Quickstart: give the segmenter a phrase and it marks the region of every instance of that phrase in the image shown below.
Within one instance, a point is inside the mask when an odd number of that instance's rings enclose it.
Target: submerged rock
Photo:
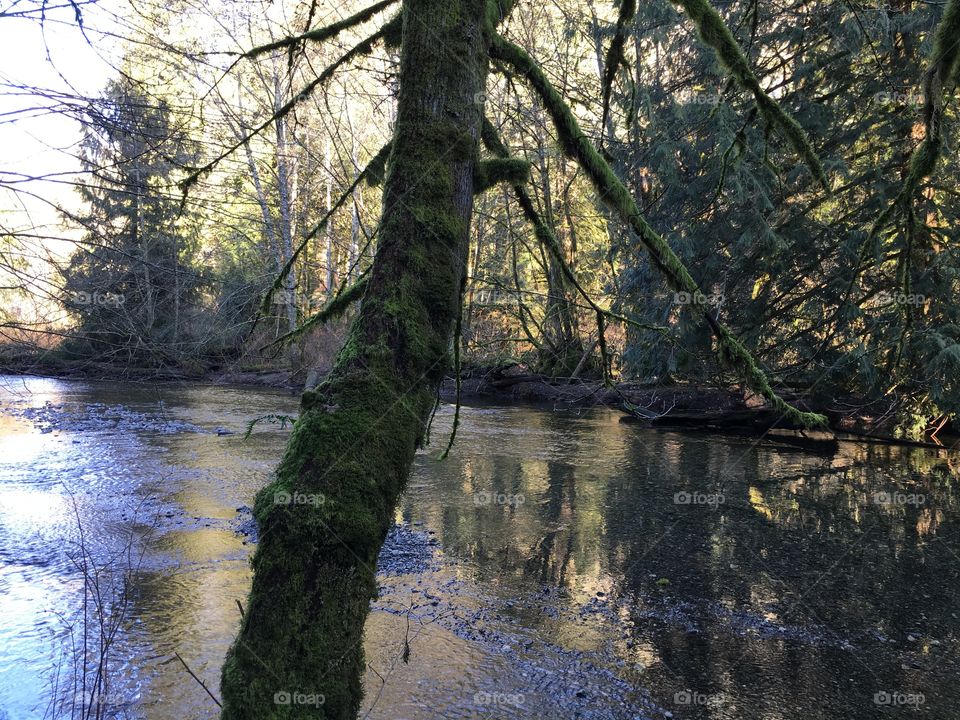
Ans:
[[[101,403],[78,404],[68,409],[47,401],[43,406],[9,407],[4,410],[7,414],[30,421],[43,433],[58,431],[78,433],[93,433],[97,432],[120,433],[145,432],[161,434],[200,433],[206,432],[201,426],[167,417],[161,405],[155,412],[141,412],[122,405],[108,405]]]

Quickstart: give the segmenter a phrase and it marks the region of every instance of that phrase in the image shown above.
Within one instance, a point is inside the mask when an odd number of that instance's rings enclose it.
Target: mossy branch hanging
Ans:
[[[301,34],[285,38],[256,47],[244,53],[242,57],[253,58],[270,52],[274,50],[295,46],[305,41],[322,42],[336,37],[340,32],[361,24],[396,2],[398,0],[382,0],[382,1],[328,26],[313,29]]]
[[[273,347],[292,341],[317,325],[339,317],[349,306],[353,302],[361,299],[366,288],[368,277],[365,273],[354,283],[348,287],[345,287],[320,310],[295,329],[274,340],[259,350],[263,352]]]
[[[620,67],[627,67],[626,57],[624,53],[627,26],[631,23],[636,13],[636,0],[620,0],[615,33],[605,57],[603,85],[602,90],[603,98],[601,128],[606,128],[609,111],[613,82]]]
[[[805,132],[798,122],[764,91],[750,66],[747,58],[730,30],[719,14],[707,0],[671,0],[677,5],[681,6],[695,25],[702,40],[714,50],[721,64],[740,87],[753,95],[760,114],[769,125],[779,128],[793,149],[804,161],[820,184],[829,194],[830,185],[821,161]]]
[[[522,183],[514,183],[512,189],[525,218],[533,228],[537,238],[548,250],[557,262],[565,277],[577,291],[587,304],[596,314],[598,326],[599,344],[602,362],[606,363],[606,345],[603,338],[604,318],[613,319],[642,330],[658,332],[666,337],[668,332],[667,328],[643,323],[600,307],[579,281],[566,259],[554,232],[537,210],[529,194]],[[499,158],[509,158],[509,150],[502,141],[496,129],[488,118],[484,117],[481,128],[481,139],[489,151]]]
[[[652,262],[660,271],[673,289],[699,296],[700,289],[684,265],[666,242],[643,218],[636,203],[626,187],[582,131],[572,111],[535,61],[520,47],[496,34],[491,45],[491,55],[513,68],[528,81],[550,115],[565,153],[583,168],[599,195],[637,235],[647,250]],[[741,375],[752,389],[770,402],[783,417],[795,424],[807,427],[826,426],[826,418],[820,414],[804,412],[786,403],[773,389],[768,379],[748,351],[725,325],[718,321],[706,305],[696,305],[716,337],[721,358]]]
[[[924,106],[923,113],[925,129],[924,141],[913,155],[908,175],[903,188],[908,202],[921,182],[934,172],[942,152],[942,122],[945,91],[950,82],[955,82],[960,72],[960,0],[949,0],[942,18],[936,29],[928,68],[924,77]]]
[[[262,299],[257,317],[253,320],[255,328],[260,318],[269,314],[274,293],[281,289],[284,281],[291,271],[294,264],[312,239],[327,226],[331,217],[352,195],[361,182],[366,180],[370,185],[382,181],[384,169],[390,150],[390,143],[386,143],[357,176],[352,183],[340,196],[314,228],[308,232],[277,275]]]
[[[339,68],[357,57],[370,53],[377,42],[385,37],[385,29],[380,30],[358,43],[321,72],[316,78],[309,83],[295,96],[278,109],[269,117],[213,159],[201,167],[187,168],[193,171],[178,184],[183,194],[183,201],[185,202],[189,191],[201,178],[211,171],[221,162],[273,124],[277,120],[286,116],[301,102],[305,101],[320,86],[327,82]]]

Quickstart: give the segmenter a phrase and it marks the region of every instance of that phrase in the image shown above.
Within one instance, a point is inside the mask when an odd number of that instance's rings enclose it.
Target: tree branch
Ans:
[[[294,46],[305,41],[321,42],[333,38],[341,32],[364,22],[396,2],[398,0],[383,0],[375,5],[358,12],[340,21],[324,27],[314,29],[298,35],[285,38],[253,48],[242,55],[243,58],[254,58],[258,56],[275,50]]]
[[[701,297],[702,293],[685,266],[662,237],[645,221],[629,191],[584,134],[570,108],[534,60],[520,47],[497,34],[491,44],[491,56],[508,64],[525,77],[543,103],[555,126],[564,152],[581,165],[604,201],[609,204],[634,231],[646,248],[654,264],[674,289],[688,293],[693,297]],[[785,402],[773,389],[766,375],[758,366],[750,353],[724,324],[720,322],[706,305],[694,304],[717,338],[720,357],[738,371],[752,389],[768,400],[783,417],[796,424],[809,427],[826,425],[826,418],[822,415],[802,411]]]

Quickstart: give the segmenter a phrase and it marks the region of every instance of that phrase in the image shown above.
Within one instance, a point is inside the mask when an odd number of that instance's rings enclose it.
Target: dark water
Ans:
[[[958,535],[957,458],[928,451],[846,444],[832,457],[753,440],[652,431],[618,423],[618,414],[602,408],[578,415],[525,408],[466,407],[458,441],[448,461],[435,461],[436,447],[420,455],[381,564],[381,592],[367,626],[367,718],[719,718],[770,719],[922,717],[960,718],[960,539]],[[95,643],[96,607],[81,567],[97,567],[105,620],[119,619],[106,670],[108,718],[215,718],[214,703],[174,657],[176,651],[216,695],[221,660],[234,634],[249,580],[249,544],[237,530],[247,517],[236,508],[247,505],[278,459],[288,431],[261,425],[249,441],[241,437],[247,421],[263,414],[296,412],[295,399],[269,390],[79,383],[1,378],[0,388],[0,719],[68,717],[73,678],[80,677],[84,598],[87,589],[88,668]],[[443,445],[451,414],[445,409],[434,426],[435,445]]]

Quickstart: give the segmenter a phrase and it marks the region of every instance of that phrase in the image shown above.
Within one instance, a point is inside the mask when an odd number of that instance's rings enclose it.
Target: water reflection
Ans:
[[[955,459],[928,451],[848,444],[827,455],[745,439],[651,431],[619,423],[617,413],[601,409],[575,416],[525,408],[466,408],[456,447],[446,462],[422,452],[397,517],[436,540],[438,553],[424,572],[383,577],[383,589],[365,632],[369,664],[367,708],[369,718],[519,717],[837,718],[895,717],[907,712],[944,720],[959,716],[957,616],[960,567]],[[249,584],[248,545],[235,531],[237,507],[248,503],[279,457],[286,434],[266,427],[245,442],[241,431],[258,414],[295,412],[295,401],[285,394],[262,390],[32,381],[8,381],[0,396],[6,410],[51,404],[79,414],[93,401],[190,424],[196,431],[171,433],[39,428],[29,419],[0,414],[0,718],[40,718],[50,701],[50,674],[62,656],[63,618],[75,617],[82,587],[67,555],[78,541],[77,518],[103,559],[133,537],[145,553],[134,568],[124,631],[115,650],[116,692],[128,717],[214,717],[209,696],[171,659],[177,651],[213,690]],[[451,417],[442,411],[433,433],[442,439]]]

